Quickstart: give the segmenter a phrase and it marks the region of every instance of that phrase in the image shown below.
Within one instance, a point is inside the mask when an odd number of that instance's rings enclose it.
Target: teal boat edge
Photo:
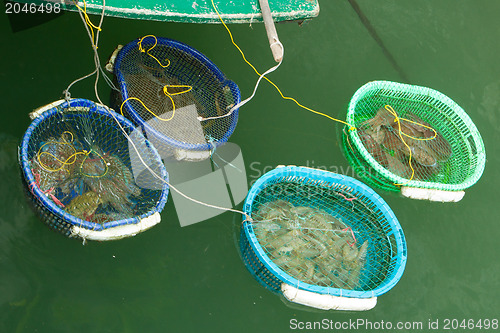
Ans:
[[[185,23],[220,23],[218,16],[212,5],[212,0],[179,0],[160,3],[156,0],[107,0],[105,4],[105,15],[123,18]],[[319,16],[319,5],[318,0],[269,0],[270,9],[275,22],[288,21],[302,21]],[[225,23],[245,23],[262,22],[262,17],[258,0],[240,1],[229,1],[215,0],[215,5]],[[63,10],[78,11],[77,5],[71,0],[15,0],[24,4],[49,5],[56,6]],[[85,2],[87,14],[101,14],[103,0],[88,0]],[[78,1],[78,6],[84,9],[84,1]]]

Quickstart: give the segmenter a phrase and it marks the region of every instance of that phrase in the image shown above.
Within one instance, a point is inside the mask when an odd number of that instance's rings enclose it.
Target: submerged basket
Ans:
[[[366,84],[357,90],[350,102],[347,115],[347,122],[354,126],[357,130],[344,129],[343,146],[347,159],[361,178],[372,185],[390,191],[402,191],[403,195],[417,199],[427,199],[435,201],[459,201],[464,195],[464,190],[477,182],[482,175],[485,165],[485,148],[479,132],[472,121],[462,108],[449,98],[438,91],[429,88],[386,81],[374,81]],[[427,124],[439,133],[439,139],[445,143],[448,157],[441,161],[430,160],[434,163],[431,169],[427,166],[423,167],[413,157],[412,162],[416,171],[432,170],[419,179],[415,178],[411,179],[409,168],[405,175],[395,173],[375,156],[382,152],[379,147],[375,150],[372,145],[377,143],[371,136],[369,141],[363,142],[364,137],[360,130],[365,124],[375,117],[384,105],[390,105],[400,118],[418,119],[415,124],[402,119],[402,125],[408,125],[411,130],[428,130],[419,126],[420,123]],[[422,156],[431,157],[439,150],[429,150],[429,154]],[[429,131],[427,136],[434,133]],[[435,144],[438,149],[444,150]]]
[[[122,110],[133,122],[144,127],[149,140],[154,144],[162,157],[180,160],[202,160],[208,158],[213,148],[228,141],[236,126],[238,114],[237,108],[231,112],[232,108],[240,102],[240,93],[236,84],[228,79],[209,59],[198,51],[185,44],[171,39],[148,36],[126,44],[119,52],[114,63],[114,72],[122,95],[117,100],[117,111],[125,100]],[[225,117],[214,119],[204,120],[201,118],[218,117]]]
[[[406,244],[404,234],[395,216],[383,199],[367,186],[353,178],[325,171],[301,167],[290,166],[277,168],[260,177],[251,188],[244,204],[244,211],[251,217],[251,221],[245,221],[241,230],[240,246],[244,263],[256,279],[269,290],[283,295],[290,301],[322,309],[365,310],[375,307],[376,297],[391,289],[401,279],[406,263]],[[310,225],[310,220],[322,219],[323,227]],[[345,258],[355,250],[359,257]],[[300,215],[299,219],[288,219],[296,213]],[[282,209],[288,205],[291,210]]]
[[[136,183],[137,178],[146,176],[134,174],[134,166],[141,162],[139,156],[161,179],[168,181],[167,173],[156,150],[133,125],[130,121],[101,105],[84,99],[74,99],[67,102],[60,101],[39,109],[30,115],[35,118],[24,135],[19,151],[19,161],[22,171],[26,194],[35,211],[44,223],[68,237],[92,240],[107,240],[118,239],[134,235],[150,228],[160,222],[160,215],[168,196],[168,187],[166,183],[151,176],[156,181],[145,188]],[[126,132],[130,140],[123,134],[122,130]]]

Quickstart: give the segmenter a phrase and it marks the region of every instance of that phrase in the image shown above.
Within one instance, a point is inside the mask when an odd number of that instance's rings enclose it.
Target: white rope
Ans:
[[[99,78],[99,71],[102,73],[105,80],[109,87],[114,90],[119,91],[113,83],[111,79],[106,75],[100,64],[100,60],[98,55],[97,48],[99,37],[100,32],[104,17],[105,9],[105,0],[103,0],[102,10],[98,27],[96,34],[95,46],[94,46],[90,29],[83,16],[82,11],[79,10],[78,12],[86,30],[89,38],[91,42],[94,53],[94,62],[97,68],[90,73],[71,82],[67,88],[63,92],[65,100],[69,100],[71,97],[70,90],[72,86],[78,82],[90,77],[95,74],[97,74],[96,79],[96,85]]]
[[[133,141],[122,126],[120,122],[106,105],[102,101],[99,96],[98,89],[99,71],[103,72],[103,76],[109,79],[104,73],[101,66],[97,49],[99,33],[99,29],[96,34],[95,48],[93,44],[94,57],[96,68],[93,72],[72,82],[64,92],[68,101],[70,97],[69,90],[74,83],[96,74],[96,79],[94,85],[94,89],[96,97],[99,103],[107,109],[117,124],[122,132],[136,152],[141,162],[148,171],[156,178],[164,183],[183,197],[198,204],[211,208],[225,211],[229,211],[241,214],[245,216],[244,222],[251,220],[250,216],[244,212],[235,209],[223,207],[206,203],[193,198],[183,193],[175,187],[173,186],[149,167],[142,157],[138,149]],[[92,44],[93,43],[91,33],[86,23],[82,13],[79,11],[82,21],[83,21],[90,39]],[[100,28],[102,24],[104,16],[105,4],[105,0],[103,0],[103,8],[99,25]],[[276,66],[276,68],[280,65]]]
[[[129,141],[132,146],[137,154],[141,162],[152,175],[161,181],[166,184],[172,189],[185,198],[191,201],[204,206],[220,210],[229,211],[235,212],[243,215],[246,217],[245,221],[251,220],[249,216],[245,212],[229,208],[214,205],[203,202],[188,196],[173,186],[162,177],[152,170],[143,159],[135,144],[131,138],[130,138],[121,124],[112,112],[109,113],[113,117],[123,133]]]
[[[252,220],[248,214],[242,211],[230,208],[209,204],[193,198],[183,193],[150,168],[143,159],[138,149],[119,121],[112,112],[109,112],[137,154],[141,162],[148,171],[156,178],[164,183],[183,197],[198,204],[211,208],[225,211],[229,211],[241,214],[245,216],[244,222]],[[111,110],[100,100],[97,87],[99,78],[99,72],[101,72],[110,88],[119,91],[114,85],[112,81],[105,73],[101,66],[97,50],[100,28],[103,22],[105,7],[105,0],[103,0],[103,7],[99,24],[99,28],[96,33],[95,48],[93,44],[94,58],[96,68],[93,72],[72,82],[64,92],[66,100],[70,99],[69,89],[76,83],[95,74],[96,74],[96,79],[94,85],[94,89],[97,100],[102,105],[109,111]],[[283,56],[280,62],[259,76],[251,96],[231,108],[227,114],[220,116],[204,118],[202,117],[198,117],[199,121],[203,121],[217,119],[229,116],[236,110],[250,101],[254,97],[262,79],[267,75],[277,70],[283,61]],[[80,16],[87,31],[91,43],[93,43],[91,33],[86,23],[82,13],[79,11]],[[271,46],[276,44],[281,46],[284,56],[284,45],[277,39]]]
[[[251,100],[255,95],[259,85],[261,81],[266,75],[271,73],[278,69],[281,64],[283,61],[284,51],[284,47],[282,43],[278,40],[272,44],[276,44],[280,45],[283,51],[283,55],[281,60],[280,61],[276,66],[272,67],[261,75],[259,77],[254,88],[253,92],[251,96],[232,107],[228,113],[224,115],[204,118],[204,117],[199,116],[198,119],[200,121],[205,121],[215,119],[217,119],[230,116],[233,112],[241,107]]]

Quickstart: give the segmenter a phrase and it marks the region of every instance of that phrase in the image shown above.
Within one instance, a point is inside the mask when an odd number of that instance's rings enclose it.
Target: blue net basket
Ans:
[[[160,215],[168,196],[168,175],[157,151],[144,137],[140,131],[136,130],[131,122],[108,108],[84,99],[74,99],[32,114],[34,118],[23,138],[19,150],[19,161],[27,196],[35,211],[44,223],[68,237],[95,240],[109,240],[132,236],[149,228],[160,222]]]
[[[240,93],[236,84],[226,78],[216,65],[200,52],[187,45],[177,41],[165,38],[156,38],[151,36],[135,40],[124,46],[117,55],[114,65],[115,78],[120,88],[120,96],[115,98],[116,110],[120,109],[135,123],[144,127],[149,140],[154,144],[163,158],[173,157],[178,160],[199,160],[209,157],[209,151],[218,145],[227,142],[237,125],[238,110],[230,110],[240,102]],[[217,117],[221,118],[205,120],[201,118]]]
[[[299,289],[318,294],[356,298],[372,298],[387,292],[400,280],[405,267],[407,254],[406,241],[401,227],[393,212],[379,195],[362,183],[350,177],[310,168],[290,166],[277,168],[258,179],[249,191],[243,210],[251,216],[251,221],[245,221],[241,230],[240,247],[245,265],[259,282],[273,292],[280,293],[283,283]]]

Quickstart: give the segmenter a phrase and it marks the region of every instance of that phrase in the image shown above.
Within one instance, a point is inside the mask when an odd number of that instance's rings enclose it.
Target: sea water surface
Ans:
[[[0,332],[290,332],[321,322],[325,332],[339,323],[359,322],[360,326],[340,326],[339,332],[372,331],[387,321],[399,332],[426,332],[437,326],[443,332],[448,319],[450,331],[463,332],[493,331],[494,325],[480,331],[478,324],[500,319],[499,193],[500,87],[500,2],[493,0],[357,0],[358,12],[351,0],[320,0],[320,16],[300,26],[292,22],[276,26],[286,52],[282,66],[269,76],[289,96],[314,109],[344,120],[351,95],[362,85],[373,80],[388,80],[428,86],[446,94],[463,107],[480,130],[488,154],[484,174],[459,203],[436,203],[406,199],[395,194],[378,191],[394,211],[405,232],[408,248],[408,262],[402,279],[391,291],[379,297],[377,307],[367,312],[316,311],[288,304],[261,286],[244,267],[237,244],[242,216],[228,212],[198,224],[181,229],[171,197],[161,215],[162,223],[136,237],[110,242],[90,242],[86,245],[53,232],[35,217],[24,198],[17,159],[17,146],[30,122],[28,113],[35,108],[58,99],[69,83],[93,70],[92,50],[81,20],[77,13],[67,13],[47,22],[24,29],[31,22],[28,16],[12,26],[3,9],[0,15],[2,105],[0,135]],[[271,168],[281,164],[310,166],[355,176],[339,146],[341,126],[282,99],[272,86],[263,81],[254,99],[240,109],[238,124],[230,140],[242,149],[249,184]],[[257,76],[244,62],[222,26],[152,22],[105,17],[98,47],[103,63],[116,46],[148,34],[177,39],[201,51],[240,87],[243,97],[251,95]],[[262,24],[229,26],[248,59],[262,72],[274,64]],[[92,78],[73,86],[71,96],[95,100]],[[98,89],[104,102],[109,101],[109,89],[102,80]],[[451,320],[473,322],[473,327],[452,329]],[[362,23],[360,12],[371,24]]]

